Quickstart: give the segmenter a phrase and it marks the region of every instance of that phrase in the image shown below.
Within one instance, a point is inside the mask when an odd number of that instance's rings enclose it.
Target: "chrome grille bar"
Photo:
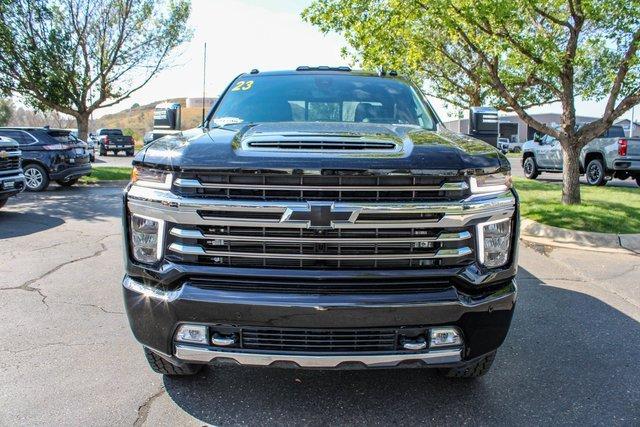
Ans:
[[[290,237],[270,236],[266,237],[253,235],[241,235],[235,234],[231,235],[221,234],[206,234],[198,230],[189,230],[174,227],[170,231],[171,235],[186,239],[205,239],[229,241],[262,242],[306,243],[334,243],[357,244],[374,244],[397,243],[430,242],[450,242],[467,240],[471,238],[471,234],[467,231],[452,233],[443,232],[435,236],[413,237],[387,238],[334,238],[312,237]]]
[[[404,191],[466,191],[469,187],[465,181],[457,182],[450,182],[435,186],[330,186],[320,185],[316,186],[308,185],[264,185],[242,184],[220,183],[203,183],[196,179],[189,179],[177,178],[174,182],[174,186],[188,188],[204,188],[227,189],[256,190],[315,191],[366,191],[381,192]]]
[[[414,253],[392,254],[368,254],[364,255],[342,254],[338,255],[326,254],[275,253],[234,252],[224,251],[218,251],[206,250],[200,246],[196,245],[187,245],[179,243],[173,243],[169,245],[169,250],[176,253],[185,255],[231,257],[235,257],[281,259],[303,259],[320,260],[324,259],[347,260],[382,260],[431,259],[454,258],[462,257],[471,254],[472,250],[468,247],[464,247],[451,249],[441,249],[434,253]]]

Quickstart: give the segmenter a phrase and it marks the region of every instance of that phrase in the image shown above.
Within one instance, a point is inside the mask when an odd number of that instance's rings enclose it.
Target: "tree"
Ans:
[[[174,49],[192,36],[185,27],[190,13],[190,0],[0,0],[0,91],[19,94],[27,103],[40,110],[54,110],[75,117],[80,138],[86,140],[90,116],[96,110],[114,105],[129,97],[146,84],[158,73],[170,65],[170,55]]]
[[[364,23],[369,17],[394,12],[382,31],[402,37],[398,28],[409,28],[422,33],[419,38],[412,36],[389,43],[387,37],[371,33],[364,44],[351,43],[360,54],[379,50],[381,57],[394,55],[396,45],[419,46],[414,40],[423,40],[424,57],[429,61],[438,61],[445,56],[447,65],[488,89],[490,94],[514,111],[531,127],[558,139],[563,149],[563,204],[580,203],[579,177],[580,173],[579,154],[583,146],[604,132],[619,117],[640,102],[640,61],[638,55],[640,36],[640,9],[636,1],[619,0],[331,0],[316,1],[304,14],[325,30],[334,29],[347,33],[347,42],[352,43],[350,36],[358,29],[344,29],[338,24],[356,10],[366,10],[366,16],[359,17]],[[560,125],[555,128],[538,121],[525,110],[529,105],[559,100],[562,110]],[[578,127],[576,121],[575,97],[587,100],[605,100],[605,107],[600,118],[591,123]],[[430,75],[431,69],[429,65],[424,68],[426,78],[439,85],[438,76]],[[454,52],[468,52],[479,61],[474,64]],[[350,21],[355,26],[366,24]]]
[[[4,99],[0,99],[0,126],[4,126],[8,124],[12,117],[13,110],[12,105],[10,101]]]

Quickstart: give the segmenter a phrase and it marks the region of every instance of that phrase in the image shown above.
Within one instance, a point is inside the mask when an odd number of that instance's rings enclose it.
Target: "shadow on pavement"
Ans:
[[[485,424],[539,423],[635,424],[640,417],[640,376],[637,369],[640,352],[640,324],[604,302],[588,295],[546,285],[522,268],[519,274],[519,299],[511,330],[490,372],[483,378],[469,381],[444,379],[432,370],[414,369],[343,371],[320,371],[268,368],[210,367],[194,378],[163,378],[166,391],[177,405],[199,420],[216,425],[241,424],[313,424],[460,424],[466,422]]]
[[[27,235],[59,226],[70,220],[79,220],[98,223],[103,222],[112,217],[120,217],[122,208],[121,189],[117,188],[92,188],[80,186],[67,188],[53,185],[44,193],[22,193],[16,198],[11,198],[7,204],[0,212],[0,239]]]
[[[60,218],[34,213],[24,213],[0,211],[0,239],[24,236],[43,231],[62,225],[65,221]]]

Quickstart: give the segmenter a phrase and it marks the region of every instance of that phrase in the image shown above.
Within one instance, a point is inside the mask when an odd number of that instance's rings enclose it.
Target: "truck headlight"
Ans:
[[[469,180],[470,189],[473,194],[477,194],[501,192],[509,190],[512,186],[512,180],[510,172],[500,173],[483,175],[471,176]]]
[[[162,242],[164,234],[164,221],[134,214],[131,218],[131,246],[134,259],[140,262],[150,264],[154,263],[160,259],[162,255]]]
[[[173,175],[171,172],[157,169],[147,168],[149,167],[134,166],[132,170],[131,179],[132,183],[139,186],[161,189],[171,189],[173,179]]]
[[[478,248],[478,254],[479,262],[487,267],[499,267],[504,265],[508,262],[509,258],[511,238],[511,218],[477,224]]]

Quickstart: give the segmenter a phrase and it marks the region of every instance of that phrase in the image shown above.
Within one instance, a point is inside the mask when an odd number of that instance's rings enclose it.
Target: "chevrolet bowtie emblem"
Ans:
[[[6,159],[8,156],[8,152],[3,150],[4,151],[0,151],[0,159]]]
[[[359,210],[351,208],[335,208],[332,204],[310,203],[307,207],[296,208],[288,208],[285,212],[281,220],[283,222],[303,222],[307,224],[307,228],[318,229],[328,229],[333,228],[335,223],[354,223]]]

